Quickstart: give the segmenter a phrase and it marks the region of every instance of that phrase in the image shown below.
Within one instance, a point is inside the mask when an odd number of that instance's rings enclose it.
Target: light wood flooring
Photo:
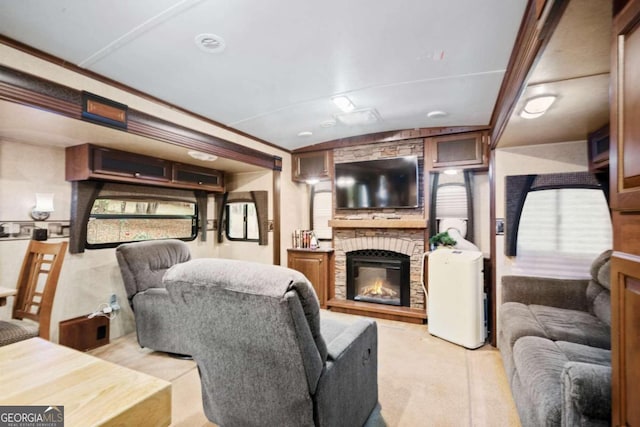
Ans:
[[[376,319],[378,323],[379,391],[380,410],[371,424],[376,426],[520,426],[498,350],[488,345],[474,350],[468,350],[428,334],[427,325],[419,325]],[[134,333],[114,340],[109,344],[91,351],[93,355],[118,364],[172,382],[172,425],[189,427],[214,425],[207,420],[203,412],[199,379],[195,362],[173,358],[165,354],[139,348]],[[340,317],[350,315],[323,311],[324,316]]]

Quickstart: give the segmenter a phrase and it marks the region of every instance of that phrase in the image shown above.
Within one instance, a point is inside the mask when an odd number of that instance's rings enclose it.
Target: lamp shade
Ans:
[[[54,194],[52,193],[36,193],[36,206],[34,207],[34,211],[43,212],[53,212],[54,210],[53,200]]]

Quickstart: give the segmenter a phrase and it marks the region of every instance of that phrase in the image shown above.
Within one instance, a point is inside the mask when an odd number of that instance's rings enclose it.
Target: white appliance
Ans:
[[[428,327],[430,334],[471,349],[477,348],[483,345],[486,339],[485,318],[485,307],[483,285],[483,254],[478,251],[469,251],[441,248],[428,253]]]

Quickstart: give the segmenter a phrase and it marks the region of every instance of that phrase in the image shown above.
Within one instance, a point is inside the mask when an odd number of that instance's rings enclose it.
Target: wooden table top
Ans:
[[[64,406],[64,416],[65,426],[125,425],[166,426],[171,423],[171,384],[166,381],[111,363],[87,354],[37,338],[0,347],[0,382],[2,389],[0,396],[0,405],[51,405]]]

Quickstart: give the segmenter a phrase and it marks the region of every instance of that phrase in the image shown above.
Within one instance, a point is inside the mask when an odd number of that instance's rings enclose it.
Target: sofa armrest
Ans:
[[[376,405],[378,400],[377,365],[377,326],[374,321],[362,319],[346,326],[341,332],[327,343],[328,351],[328,358],[318,384],[314,398],[316,409],[315,416],[317,426],[348,426],[363,425]]]
[[[611,408],[611,367],[597,364],[578,362],[569,362],[565,364],[562,374],[563,425],[587,425],[589,420],[610,420]]]
[[[575,310],[588,311],[588,303],[586,291],[589,280],[563,279],[508,275],[502,277],[502,303],[509,302],[518,302],[528,305],[535,304]]]

